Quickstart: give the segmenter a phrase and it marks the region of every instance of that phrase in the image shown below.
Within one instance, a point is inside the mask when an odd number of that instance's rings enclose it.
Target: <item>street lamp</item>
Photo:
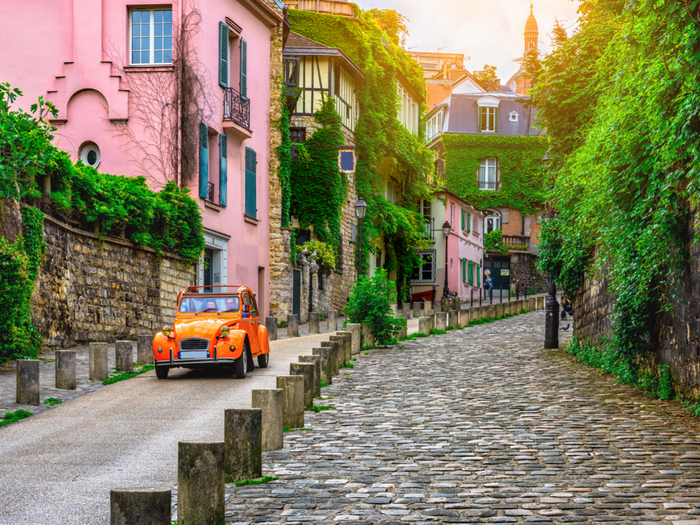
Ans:
[[[444,284],[443,297],[448,298],[449,294],[448,281],[448,241],[450,232],[452,228],[450,223],[446,220],[442,227],[443,232],[445,237],[445,280]]]
[[[544,345],[545,349],[558,349],[559,311],[559,305],[556,298],[556,285],[552,274],[548,274],[548,294],[545,306],[545,340]],[[551,161],[548,150],[542,160],[543,165],[546,169]]]
[[[359,221],[358,241],[359,251],[359,260],[358,279],[362,273],[363,258],[362,257],[362,230],[363,220],[366,214],[367,205],[361,197],[354,205],[356,215]]]

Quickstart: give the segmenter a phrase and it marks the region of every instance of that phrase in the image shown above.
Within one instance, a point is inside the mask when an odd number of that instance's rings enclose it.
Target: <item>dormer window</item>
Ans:
[[[498,124],[499,116],[498,107],[500,102],[498,98],[491,96],[485,96],[477,100],[478,110],[478,126],[479,132],[498,132]]]

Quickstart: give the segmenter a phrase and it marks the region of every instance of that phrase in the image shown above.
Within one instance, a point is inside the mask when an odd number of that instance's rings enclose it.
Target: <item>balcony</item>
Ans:
[[[423,226],[424,226],[424,231],[422,237],[427,240],[434,241],[435,239],[435,218],[428,217],[424,217],[426,221]]]
[[[324,13],[335,14],[350,17],[355,17],[353,4],[350,3],[344,0],[288,0],[284,3],[290,8]]]
[[[500,181],[486,180],[478,179],[478,185],[479,189],[484,190],[495,191],[500,189],[501,185]]]
[[[503,246],[504,246],[510,251],[530,251],[530,236],[515,235],[511,235],[503,234],[502,237]]]
[[[247,97],[243,97],[236,89],[228,87],[230,88],[225,88],[223,121],[231,121],[237,124],[246,130],[250,130],[250,101]]]

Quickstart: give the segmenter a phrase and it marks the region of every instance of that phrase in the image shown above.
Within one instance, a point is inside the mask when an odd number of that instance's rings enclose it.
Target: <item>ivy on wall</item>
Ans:
[[[542,160],[547,150],[547,141],[544,137],[462,134],[444,134],[440,139],[444,149],[444,174],[446,187],[476,207],[482,209],[493,207],[506,207],[518,210],[523,213],[532,213],[540,209],[546,201],[547,194],[543,179]],[[495,191],[478,189],[478,176],[481,159],[497,157],[500,188]]]
[[[278,176],[281,188],[281,228],[288,228],[290,225],[291,200],[292,190],[291,183],[292,163],[293,161],[291,151],[292,144],[290,134],[290,114],[289,110],[286,106],[286,91],[283,84],[281,91],[281,103],[283,110],[278,126],[281,134],[281,141],[277,150],[279,161]]]

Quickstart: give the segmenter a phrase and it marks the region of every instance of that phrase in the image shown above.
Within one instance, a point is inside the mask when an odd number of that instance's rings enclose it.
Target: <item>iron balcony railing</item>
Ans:
[[[233,121],[246,129],[250,129],[250,100],[246,97],[242,96],[236,89],[228,87],[230,88],[225,88],[224,107],[224,111],[223,120],[229,120]]]
[[[486,190],[499,190],[501,185],[499,181],[492,181],[479,179],[478,181],[478,185],[479,189]]]
[[[521,251],[529,250],[530,246],[530,238],[529,236],[502,234],[503,245],[511,250],[523,250]]]

